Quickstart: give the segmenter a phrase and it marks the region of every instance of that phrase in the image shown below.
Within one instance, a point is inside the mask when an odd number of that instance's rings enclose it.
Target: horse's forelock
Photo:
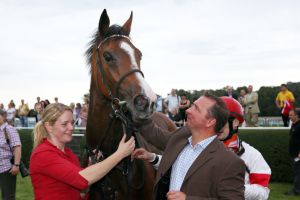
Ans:
[[[90,67],[90,72],[92,71],[91,66],[93,57],[94,49],[94,48],[98,48],[97,47],[101,41],[113,35],[121,35],[128,36],[122,27],[118,25],[113,25],[111,26],[110,26],[104,35],[100,35],[99,31],[97,30],[94,34],[91,41],[88,44],[89,47],[88,48],[85,53],[86,58],[88,66]]]

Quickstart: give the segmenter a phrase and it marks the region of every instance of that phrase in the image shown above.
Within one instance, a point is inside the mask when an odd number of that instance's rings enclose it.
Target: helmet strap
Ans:
[[[228,122],[229,128],[229,132],[228,136],[224,139],[220,141],[225,141],[231,138],[233,134],[237,133],[238,131],[238,125],[235,129],[233,126],[233,122],[235,118],[233,117],[229,117]]]

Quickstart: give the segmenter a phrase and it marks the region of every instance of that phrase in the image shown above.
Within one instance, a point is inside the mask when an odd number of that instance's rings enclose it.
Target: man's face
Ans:
[[[284,92],[288,89],[284,86],[281,86],[280,89],[283,93]]]
[[[253,90],[253,87],[254,86],[250,85],[248,87],[248,91],[250,94]]]
[[[299,119],[299,118],[296,114],[294,110],[291,110],[289,113],[289,117],[292,122],[294,123],[298,121]]]
[[[233,88],[229,86],[228,88],[227,86],[227,91],[228,93],[232,93],[233,89]]]
[[[201,129],[206,127],[207,128],[212,125],[211,121],[214,120],[216,120],[210,117],[209,116],[208,110],[216,103],[214,101],[206,97],[200,97],[199,99],[194,102],[190,108],[186,111],[187,117],[187,123],[191,129]]]
[[[176,95],[176,90],[174,89],[171,90],[171,95],[174,95],[172,96]]]
[[[245,90],[241,90],[240,92],[240,96],[245,96],[246,93]]]
[[[218,139],[220,140],[224,140],[229,134],[230,132],[229,123],[228,121],[224,127],[223,126],[222,132],[218,134]],[[239,121],[236,119],[234,119],[233,122],[233,128],[236,129],[239,125]]]

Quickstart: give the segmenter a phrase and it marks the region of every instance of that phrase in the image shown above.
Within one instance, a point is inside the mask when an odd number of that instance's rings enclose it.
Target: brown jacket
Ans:
[[[216,138],[205,149],[194,162],[188,171],[181,187],[181,191],[187,195],[187,200],[211,200],[215,199],[238,200],[244,199],[244,182],[245,170],[246,168],[244,162],[237,156],[233,153],[227,150],[221,142]],[[166,194],[169,189],[170,174],[172,166],[180,152],[188,143],[188,138],[191,134],[188,128],[183,128],[178,130],[170,137],[158,169],[154,188],[155,192],[155,199],[160,200],[166,199]],[[160,129],[156,129],[154,135],[145,137],[155,143],[155,137],[158,142],[160,134],[156,131]],[[163,135],[162,141],[166,139]]]

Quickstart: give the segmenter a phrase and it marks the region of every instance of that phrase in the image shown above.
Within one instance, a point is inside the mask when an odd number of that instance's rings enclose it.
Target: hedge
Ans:
[[[246,142],[253,146],[260,151],[271,168],[272,172],[271,181],[278,182],[292,182],[292,168],[289,156],[288,155],[288,150],[289,130],[278,129],[274,130],[240,130],[240,138]],[[19,131],[22,142],[22,157],[24,162],[28,165],[29,160],[32,149],[32,130],[23,130]],[[82,151],[83,143],[83,138],[76,137],[73,141],[69,146],[76,152],[78,156],[82,155],[83,149]]]
[[[288,152],[289,134],[289,130],[279,129],[272,129],[267,130],[240,130],[240,138],[254,147],[260,151],[271,168],[272,172],[271,181],[282,182],[292,182],[293,172],[290,159]]]

